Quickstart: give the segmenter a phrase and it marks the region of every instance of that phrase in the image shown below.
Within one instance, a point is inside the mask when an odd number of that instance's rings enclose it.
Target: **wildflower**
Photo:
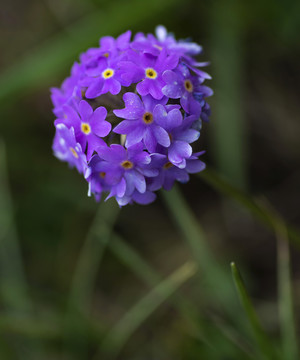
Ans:
[[[105,120],[107,114],[107,110],[102,106],[98,107],[94,112],[92,107],[85,101],[81,100],[78,107],[77,111],[70,106],[66,105],[63,107],[64,115],[63,120],[59,119],[54,123],[64,123],[71,128],[71,125],[74,129],[77,141],[79,142],[83,150],[87,149],[87,159],[89,160],[94,151],[99,145],[104,143],[98,138],[107,136],[111,129],[111,124]]]
[[[187,182],[191,173],[202,171],[206,166],[199,158],[204,152],[194,153],[191,144],[198,140],[203,121],[209,121],[210,108],[206,100],[213,91],[202,83],[211,77],[201,69],[207,63],[200,63],[194,57],[203,51],[200,45],[186,40],[177,41],[173,35],[168,33],[164,27],[160,26],[156,30],[156,35],[138,33],[131,42],[131,32],[127,31],[116,39],[110,36],[100,38],[99,47],[91,48],[80,56],[80,62],[73,65],[71,74],[63,83],[60,89],[51,88],[51,97],[54,107],[56,133],[53,144],[54,155],[82,173],[88,184],[88,195],[94,195],[97,201],[101,199],[103,192],[107,194],[106,199],[114,197],[120,206],[135,202],[141,204],[148,204],[155,200],[156,196],[155,192],[161,188],[171,189],[175,181]]]
[[[75,166],[80,173],[84,173],[87,167],[86,155],[83,152],[80,144],[76,141],[75,137],[75,133],[73,127],[69,129],[63,124],[56,124],[56,134],[54,139],[53,148],[54,153],[56,157],[63,161],[68,162],[71,167]]]

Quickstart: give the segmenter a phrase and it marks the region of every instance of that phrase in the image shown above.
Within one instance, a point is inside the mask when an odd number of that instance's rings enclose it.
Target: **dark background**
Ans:
[[[212,62],[207,70],[214,78],[206,83],[214,89],[215,94],[209,100],[212,110],[211,122],[204,125],[199,142],[201,149],[205,149],[204,161],[236,187],[268,201],[289,224],[299,225],[300,176],[299,63],[300,2],[296,1],[177,1],[165,0],[148,2],[136,1],[11,0],[0,5],[0,64],[1,154],[0,224],[1,278],[0,349],[1,359],[92,359],[107,332],[152,286],[147,285],[125,264],[109,250],[104,251],[101,264],[95,268],[95,281],[89,301],[78,313],[69,304],[70,297],[78,300],[76,293],[70,293],[86,237],[98,207],[94,199],[86,197],[87,185],[81,176],[53,157],[51,148],[54,130],[49,88],[60,85],[80,53],[93,45],[104,35],[118,35],[126,30],[152,32],[161,23],[178,38],[189,38],[203,45],[204,51],[198,60]],[[179,187],[205,234],[208,247],[224,273],[230,274],[229,262],[235,260],[242,269],[250,294],[266,328],[276,342],[280,335],[277,303],[276,237],[233,201],[223,196],[196,175],[188,184]],[[243,355],[218,337],[212,328],[216,318],[227,324],[238,339],[242,330],[219,309],[223,298],[215,298],[211,304],[206,285],[201,283],[201,277],[192,278],[181,290],[203,315],[207,333],[222,350],[225,356],[218,356],[195,335],[190,333],[185,322],[172,304],[167,303],[151,313],[125,345],[119,359],[242,359]],[[122,208],[114,226],[115,232],[164,277],[192,257],[193,253],[178,230],[168,207],[160,195],[156,202],[146,207],[135,205]],[[296,311],[300,304],[299,271],[299,252],[297,246],[292,246],[293,285]],[[98,216],[114,209],[113,200],[109,200]],[[220,287],[220,280],[217,276],[211,286]],[[23,296],[23,290],[30,296],[31,306]],[[252,348],[252,338],[245,347]]]

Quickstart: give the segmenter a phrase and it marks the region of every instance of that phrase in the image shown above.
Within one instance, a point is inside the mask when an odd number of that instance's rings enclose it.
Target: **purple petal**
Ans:
[[[103,140],[98,138],[98,137],[92,134],[88,135],[90,136],[85,137],[87,141],[88,144],[87,149],[87,159],[89,160],[93,154],[96,149],[100,146],[102,146],[105,144]]]
[[[167,123],[168,129],[173,129],[181,125],[183,120],[182,117],[182,115],[179,109],[174,109],[170,111],[167,116]]]
[[[82,100],[81,100],[78,107],[79,108],[79,112],[83,121],[89,121],[89,120],[93,113],[93,109],[92,108],[86,101]]]
[[[133,161],[135,164],[140,165],[146,165],[150,163],[151,162],[151,158],[149,154],[145,151],[141,151],[141,152],[134,154],[129,154],[129,159]]]
[[[128,158],[130,159],[137,154],[143,151],[144,147],[142,143],[138,143],[129,147],[128,148],[127,150],[128,154]]]
[[[91,123],[91,128],[93,132],[94,133],[98,136],[100,137],[104,137],[108,135],[111,130],[111,123],[110,123],[107,121],[94,121],[92,122]]]
[[[148,86],[149,92],[153,97],[155,99],[159,100],[163,98],[164,96],[164,94],[162,92],[162,88],[164,84],[163,82],[158,79],[153,80],[149,79],[149,84]]]
[[[142,102],[139,96],[133,93],[129,92],[124,94],[123,99],[125,103],[125,108],[123,109],[115,110],[113,111],[116,116],[129,120],[132,120],[137,119],[141,117],[144,111],[143,103]]]
[[[115,185],[119,183],[120,182],[123,175],[123,170],[118,166],[112,166],[111,163],[108,163],[110,168],[106,170],[105,181],[110,185]]]
[[[117,95],[121,90],[121,86],[120,82],[115,79],[113,77],[104,81],[104,84],[101,93],[104,94],[108,92],[109,92],[113,95]]]
[[[124,173],[124,177],[126,181],[126,193],[124,193],[128,196],[131,196],[135,189],[134,176],[134,175],[133,171],[127,171]]]
[[[100,146],[97,150],[97,152],[100,158],[106,161],[114,163],[114,164],[119,163],[126,159],[126,151],[124,147],[120,145],[116,144],[112,144],[111,147],[105,146]]]
[[[163,66],[164,64],[164,69],[168,70],[172,70],[173,69],[177,66],[179,59],[178,55],[176,54],[171,54],[164,63]]]
[[[171,145],[169,149],[168,155],[170,162],[171,162],[176,165],[183,163],[183,159],[189,158],[192,154],[192,150],[191,146],[187,143],[182,141],[174,141]]]
[[[149,85],[150,87],[149,83],[154,80],[148,79],[144,79],[144,80],[138,83],[136,87],[137,92],[141,95],[144,96],[148,94],[149,92]]]
[[[156,199],[156,195],[153,192],[147,191],[142,194],[137,192],[136,191],[133,195],[133,200],[137,203],[142,205],[146,205],[151,203]]]
[[[205,163],[199,160],[188,160],[186,164],[186,170],[190,173],[197,173],[205,169],[206,166]]]
[[[102,107],[99,107],[94,111],[91,121],[95,121],[99,122],[104,120],[105,119],[107,115],[107,111],[105,107],[101,106]]]
[[[156,123],[165,128],[166,128],[167,124],[167,112],[164,106],[160,104],[159,104],[154,107],[153,112],[154,119]]]
[[[163,79],[167,85],[165,85],[162,89],[163,94],[168,97],[173,98],[180,98],[182,95],[183,91],[183,87],[181,83],[180,79],[177,74],[173,73],[175,72],[168,70],[162,74]]]
[[[148,151],[154,153],[156,149],[157,141],[155,137],[150,128],[147,128],[145,132],[144,138],[144,142],[146,147]]]
[[[126,138],[126,146],[129,147],[130,147],[138,143],[143,139],[145,131],[145,127],[144,126],[140,124],[141,125],[136,126],[134,130],[133,130],[129,133],[128,134]]]
[[[159,144],[165,147],[169,147],[170,145],[170,139],[169,135],[165,129],[159,126],[154,125],[153,127],[152,125],[152,130],[156,139]]]
[[[137,123],[139,123],[139,121],[125,120],[124,120],[113,129],[113,133],[114,132],[118,134],[127,134],[135,130],[136,128]]]
[[[133,177],[134,184],[136,188],[140,193],[144,193],[146,190],[146,182],[144,176],[137,171],[134,171],[133,174],[134,174]]]
[[[112,50],[114,48],[115,44],[115,39],[111,36],[105,36],[100,39],[100,44],[101,50]]]
[[[78,114],[72,107],[68,105],[64,105],[63,107],[63,111],[64,113],[70,121],[75,120],[80,121],[79,115]]]
[[[201,104],[196,100],[192,98],[190,100],[188,113],[196,115],[198,117],[200,116],[201,112],[202,108],[201,110]]]
[[[125,50],[128,46],[128,44],[130,40],[131,35],[131,31],[129,29],[128,31],[122,34],[118,37],[116,43],[117,41],[117,47],[121,50]]]
[[[132,62],[130,61],[120,61],[119,65],[121,72],[122,73],[121,78],[128,82],[133,83],[131,82],[135,83],[141,80],[144,76],[144,71],[143,69]]]
[[[144,167],[146,168],[139,168],[139,170],[144,176],[149,177],[154,177],[158,176],[159,172],[158,169],[154,169],[148,168]]]
[[[122,178],[120,182],[116,186],[116,195],[119,197],[123,197],[125,193],[126,189],[126,182],[124,178]]]
[[[200,132],[196,130],[192,129],[188,129],[184,131],[177,136],[177,139],[188,143],[191,143],[197,140],[200,136]]]
[[[104,83],[104,81],[102,78],[98,78],[89,86],[85,94],[85,97],[89,99],[95,98],[101,94]]]

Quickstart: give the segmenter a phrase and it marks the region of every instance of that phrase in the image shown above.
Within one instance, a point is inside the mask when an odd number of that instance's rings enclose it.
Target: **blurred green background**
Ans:
[[[300,1],[284,1],[185,0],[120,1],[82,0],[13,0],[0,3],[0,106],[1,110],[0,159],[0,359],[63,359],[184,360],[205,359],[298,359],[297,346],[300,300],[299,235],[295,228],[300,222],[300,144],[299,99],[300,67]],[[82,51],[96,44],[102,35],[118,35],[126,30],[152,32],[161,23],[178,38],[190,38],[204,46],[204,51],[198,60],[212,62],[208,69],[214,80],[206,83],[216,92],[209,102],[212,109],[211,123],[203,125],[199,148],[207,150],[204,159],[210,169],[169,193],[160,193],[156,202],[148,206],[126,206],[120,212],[112,199],[100,205],[86,196],[87,185],[82,177],[52,156],[51,146],[54,133],[52,108],[48,87],[59,86]],[[252,302],[243,301],[243,289],[236,274],[234,278],[242,303],[238,299],[230,271],[230,261],[235,261],[241,270]],[[286,239],[293,240],[290,255]],[[291,286],[293,291],[295,313],[292,307]],[[262,327],[253,313],[252,304],[256,312]]]

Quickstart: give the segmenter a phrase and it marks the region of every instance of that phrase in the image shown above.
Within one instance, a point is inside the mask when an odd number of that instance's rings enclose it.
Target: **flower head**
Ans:
[[[199,138],[202,120],[208,121],[211,109],[205,99],[212,95],[212,90],[202,83],[211,77],[200,68],[208,64],[199,62],[194,57],[203,51],[200,45],[186,40],[178,41],[161,26],[156,28],[156,35],[138,33],[131,42],[131,32],[127,31],[116,39],[109,36],[101,38],[98,47],[89,49],[80,56],[80,62],[74,64],[70,76],[63,83],[60,89],[51,88],[51,97],[54,107],[56,133],[53,144],[53,152],[59,159],[67,162],[84,175],[89,187],[89,195],[93,194],[98,202],[104,193],[108,194],[106,198],[114,197],[121,207],[129,203],[149,204],[156,198],[155,191],[161,188],[171,189],[175,181],[188,182],[190,173],[201,171],[205,168],[205,164],[197,158],[203,153],[193,153],[192,144]]]

